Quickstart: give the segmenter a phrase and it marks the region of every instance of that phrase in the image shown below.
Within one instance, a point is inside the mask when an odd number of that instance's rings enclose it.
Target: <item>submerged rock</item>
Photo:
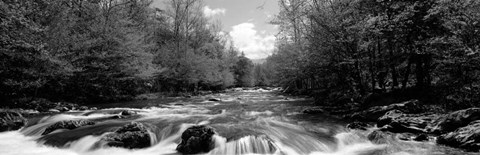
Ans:
[[[385,133],[381,131],[376,130],[367,135],[367,138],[372,142],[376,144],[383,144],[387,143],[387,141],[388,135]]]
[[[467,126],[460,128],[454,131],[440,136],[437,141],[438,144],[442,144],[454,147],[458,147],[464,149],[468,151],[472,151],[476,152],[480,151],[480,121],[476,121],[471,123]]]
[[[6,131],[17,130],[24,126],[25,125],[27,121],[20,113],[11,111],[0,111],[0,132]]]
[[[181,143],[177,146],[176,150],[181,153],[188,154],[206,153],[213,149],[215,146],[215,142],[214,142],[212,137],[215,133],[215,131],[212,127],[201,125],[199,126],[194,126],[189,128],[185,131],[182,134],[181,139],[182,139]]]
[[[102,142],[108,146],[115,147],[119,147],[131,149],[136,149],[145,148],[151,146],[151,140],[150,136],[148,132],[148,129],[144,124],[136,122],[132,122],[132,123],[127,124],[120,128],[115,131],[114,133],[108,134],[103,137],[102,136],[101,142]]]
[[[476,120],[480,119],[480,108],[471,108],[467,109],[456,111],[440,117],[434,121],[429,129],[430,133],[440,134],[447,133],[455,130],[461,127],[467,126],[470,123]]]
[[[403,133],[401,134],[397,134],[397,135],[396,137],[401,140],[407,141],[414,140],[412,139],[416,136],[414,134],[408,133]]]
[[[96,123],[88,120],[69,120],[67,121],[61,121],[54,124],[46,128],[42,135],[45,135],[50,133],[56,130],[61,129],[68,129],[70,130],[78,128],[84,126],[93,125]]]

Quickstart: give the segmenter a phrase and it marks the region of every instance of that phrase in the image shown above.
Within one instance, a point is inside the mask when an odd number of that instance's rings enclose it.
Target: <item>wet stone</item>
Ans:
[[[180,153],[189,154],[205,153],[210,151],[211,150],[215,147],[215,143],[212,138],[215,133],[216,133],[214,129],[212,127],[200,125],[201,126],[192,126],[182,133],[181,139],[182,139],[181,143],[177,146],[176,150],[180,152]]]
[[[0,111],[0,132],[6,131],[17,130],[24,126],[27,122],[27,121],[20,113],[11,111]]]
[[[216,98],[210,98],[212,99],[208,99],[208,101],[212,101],[216,102],[221,101],[220,99]]]
[[[129,110],[125,110],[121,112],[120,115],[125,116],[129,116],[137,114],[136,113],[136,112]]]
[[[372,142],[376,144],[383,144],[387,143],[387,139],[388,135],[385,133],[381,131],[375,130],[377,131],[374,131],[369,134],[368,134],[367,138]]]
[[[118,129],[113,133],[105,135],[101,140],[105,145],[112,147],[120,147],[130,149],[136,149],[145,148],[151,146],[151,140],[150,136],[148,132],[148,128],[144,124],[136,122],[132,122],[132,123],[127,124]]]
[[[46,128],[42,135],[45,135],[50,133],[56,130],[61,129],[68,129],[70,130],[85,126],[92,125],[93,125],[96,123],[91,121],[85,120],[68,120],[66,121],[61,121],[54,124]]]

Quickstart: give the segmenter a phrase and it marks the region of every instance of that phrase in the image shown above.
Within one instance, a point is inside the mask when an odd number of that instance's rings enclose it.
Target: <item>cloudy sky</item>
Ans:
[[[204,0],[206,5],[203,9],[204,14],[212,18],[220,20],[223,27],[223,31],[230,35],[235,43],[235,45],[239,50],[244,52],[247,57],[254,59],[265,58],[273,51],[276,31],[275,27],[267,22],[279,11],[277,0]],[[164,0],[154,0],[154,6],[162,7],[160,6],[164,4]]]

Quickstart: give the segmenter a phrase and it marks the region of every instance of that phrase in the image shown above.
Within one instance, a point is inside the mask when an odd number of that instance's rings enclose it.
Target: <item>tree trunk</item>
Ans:
[[[402,88],[405,89],[407,88],[407,84],[409,79],[409,76],[411,71],[412,59],[412,55],[410,55],[408,61],[407,59],[408,63],[407,67],[406,69],[408,70],[406,70],[402,84]]]

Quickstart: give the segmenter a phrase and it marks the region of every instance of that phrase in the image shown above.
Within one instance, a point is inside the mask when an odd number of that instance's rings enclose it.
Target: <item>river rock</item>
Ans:
[[[437,134],[442,134],[450,132],[455,130],[461,127],[463,127],[476,120],[480,119],[480,108],[468,108],[470,109],[466,109],[453,112],[446,115],[444,115],[435,120],[429,128],[429,132]]]
[[[355,122],[348,124],[346,127],[346,128],[354,130],[368,130],[366,129],[370,127],[370,125],[369,124],[362,122]]]
[[[79,105],[77,104],[66,102],[55,102],[57,103],[53,103],[55,104],[55,108],[53,109],[56,109],[60,111],[61,112],[62,112],[78,109],[79,107]]]
[[[385,106],[375,106],[363,111],[357,112],[353,114],[346,117],[346,118],[363,121],[375,121],[380,117],[381,117],[387,112],[393,110],[398,110],[405,113],[419,113],[423,111],[424,111],[424,107],[422,106],[418,100],[408,100],[410,101],[400,102],[402,103],[393,104]]]
[[[20,113],[11,111],[0,111],[0,132],[6,131],[17,130],[24,126],[25,125],[27,121]]]
[[[467,150],[468,151],[472,151],[476,152],[480,151],[480,121],[475,121],[464,127],[462,127],[452,132],[445,134],[442,135],[438,137],[437,143],[447,145],[449,146],[462,148]]]
[[[108,134],[103,137],[102,136],[101,142],[105,143],[108,146],[115,147],[119,147],[131,149],[136,149],[145,148],[151,146],[151,139],[149,134],[148,129],[144,124],[136,122],[132,122],[132,123],[127,124],[120,128],[115,131],[114,133]]]
[[[428,125],[430,125],[433,120],[438,115],[433,115],[411,114],[405,114],[398,110],[392,110],[388,112],[384,115],[385,116],[380,117],[377,122],[377,127],[382,127],[382,131],[388,131],[396,133],[403,133],[407,132],[412,133],[425,133],[427,129],[426,129]]]
[[[426,134],[421,134],[417,136],[412,140],[417,141],[428,141],[429,140],[429,136]]]
[[[222,100],[215,98],[210,98],[212,99],[208,99],[208,101],[212,101],[217,102]]]
[[[66,121],[61,121],[54,124],[46,128],[42,135],[45,135],[50,133],[56,130],[61,129],[68,129],[70,130],[85,126],[92,125],[93,125],[96,123],[88,120],[68,120]]]
[[[123,116],[129,116],[134,115],[137,113],[134,111],[128,110],[124,110],[119,114]]]
[[[86,106],[80,106],[79,109],[80,110],[84,111],[82,110],[88,110],[90,109]]]
[[[383,144],[387,143],[387,139],[389,135],[388,135],[385,133],[381,131],[376,130],[372,132],[367,135],[367,138],[372,142],[376,144]]]
[[[322,109],[320,108],[311,108],[303,110],[303,113],[308,114],[322,114],[326,112]]]
[[[181,140],[182,138],[181,143],[177,146],[176,150],[181,153],[188,154],[206,153],[213,149],[215,147],[215,143],[211,137],[215,134],[215,130],[211,127],[202,125],[199,126],[192,126],[182,133]]]

